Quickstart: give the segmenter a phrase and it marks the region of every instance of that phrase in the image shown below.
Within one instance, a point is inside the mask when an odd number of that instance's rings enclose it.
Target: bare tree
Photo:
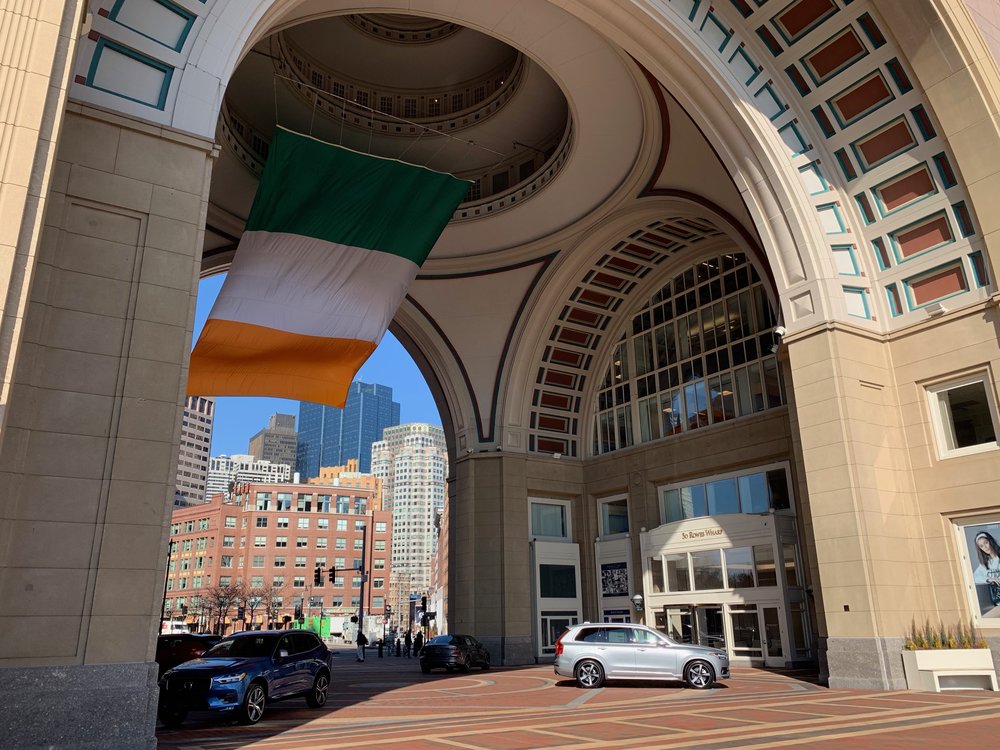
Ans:
[[[204,598],[215,614],[215,623],[214,632],[218,635],[223,635],[224,624],[230,609],[238,600],[239,594],[239,584],[229,584],[225,585],[215,584],[205,590]]]
[[[272,585],[259,588],[261,598],[260,602],[260,606],[267,620],[271,623],[277,624],[278,620],[279,612],[283,604],[283,599],[284,587]]]
[[[238,604],[244,608],[246,616],[245,620],[248,624],[247,629],[253,629],[256,611],[264,607],[268,597],[268,593],[271,587],[259,586],[252,586],[243,582],[239,588]],[[264,613],[266,618],[267,612]]]

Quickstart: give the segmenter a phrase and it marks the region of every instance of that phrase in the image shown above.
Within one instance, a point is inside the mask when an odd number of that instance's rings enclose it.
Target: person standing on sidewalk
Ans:
[[[359,628],[356,639],[357,651],[357,662],[365,662],[365,646],[367,645],[368,641],[363,632]]]
[[[403,649],[403,657],[410,657],[411,653],[412,641],[411,633],[407,631],[404,636]]]

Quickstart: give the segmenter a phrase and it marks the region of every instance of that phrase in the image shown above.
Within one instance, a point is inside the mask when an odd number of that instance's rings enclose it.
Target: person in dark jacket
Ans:
[[[413,644],[413,652],[414,656],[418,656],[423,644],[423,637],[422,632],[418,631],[414,639]]]
[[[359,629],[356,637],[357,653],[357,662],[365,662],[365,646],[369,643],[363,632]]]

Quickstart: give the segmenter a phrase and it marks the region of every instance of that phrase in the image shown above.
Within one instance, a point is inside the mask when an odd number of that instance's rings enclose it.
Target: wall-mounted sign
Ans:
[[[688,531],[682,532],[682,539],[686,540],[715,537],[724,535],[722,528],[710,528],[700,530]]]
[[[605,563],[601,565],[601,585],[602,597],[628,596],[628,571],[626,562],[618,562],[616,563]]]

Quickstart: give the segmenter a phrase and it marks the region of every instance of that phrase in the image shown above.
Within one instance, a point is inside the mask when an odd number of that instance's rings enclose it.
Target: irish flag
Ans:
[[[343,407],[353,377],[378,344],[419,269],[467,189],[467,183],[445,174],[393,160],[369,156],[278,128],[270,147],[269,157],[235,259],[191,356],[188,393],[200,395],[256,395],[282,397]]]

